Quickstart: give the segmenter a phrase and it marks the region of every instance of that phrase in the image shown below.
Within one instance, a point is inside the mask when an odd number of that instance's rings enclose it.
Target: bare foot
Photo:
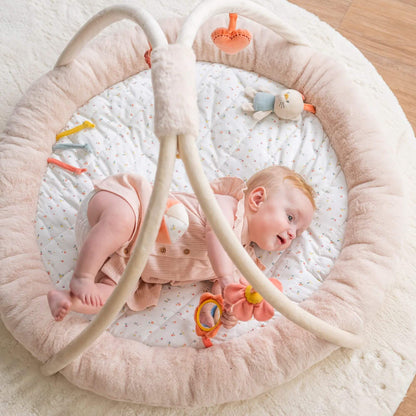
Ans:
[[[99,307],[103,305],[103,301],[97,286],[94,281],[91,277],[81,277],[74,275],[73,276],[70,282],[70,289],[72,294],[81,300],[81,302],[89,306]]]
[[[52,290],[48,292],[47,298],[52,315],[56,321],[62,321],[68,313],[72,305],[70,295],[67,291]]]
[[[200,323],[207,328],[211,328],[215,325],[215,321],[213,316],[212,315],[212,308],[213,308],[212,304],[207,304],[202,307],[199,318]]]

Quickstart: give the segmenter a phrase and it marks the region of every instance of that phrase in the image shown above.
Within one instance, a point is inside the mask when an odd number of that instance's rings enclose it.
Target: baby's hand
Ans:
[[[228,310],[224,310],[223,315],[222,313],[221,321],[224,327],[224,328],[229,329],[233,328],[238,322],[238,319],[229,311]]]

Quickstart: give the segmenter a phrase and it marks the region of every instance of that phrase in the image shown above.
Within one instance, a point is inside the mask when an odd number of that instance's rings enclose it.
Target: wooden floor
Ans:
[[[291,2],[311,12],[329,24],[357,47],[375,67],[396,96],[415,132],[416,132],[416,0],[290,0]],[[399,407],[394,416],[416,416],[416,378],[410,387],[404,400]]]
[[[357,47],[375,67],[396,96],[415,132],[416,129],[416,0],[289,0],[293,3],[315,14],[322,20],[328,23]]]

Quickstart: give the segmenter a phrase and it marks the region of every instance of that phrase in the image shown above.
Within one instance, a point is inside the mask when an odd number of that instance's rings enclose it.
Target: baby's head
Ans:
[[[314,191],[300,175],[288,168],[281,166],[271,166],[253,175],[247,182],[245,209],[245,215],[247,222],[249,239],[263,249],[271,251],[281,251],[289,247],[293,239],[300,235],[311,223],[315,208]]]

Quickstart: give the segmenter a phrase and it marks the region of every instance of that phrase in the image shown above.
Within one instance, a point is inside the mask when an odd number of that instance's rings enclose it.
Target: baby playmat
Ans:
[[[199,62],[197,68],[198,107],[203,121],[197,142],[209,179],[213,180],[219,176],[238,176],[244,179],[252,175],[259,167],[279,164],[293,167],[304,174],[317,189],[319,210],[309,231],[281,256],[268,252],[256,251],[262,262],[267,266],[266,275],[279,278],[284,286],[284,293],[295,302],[303,301],[319,286],[332,266],[341,248],[347,213],[347,197],[345,179],[333,151],[317,117],[306,111],[299,122],[279,120],[276,116],[271,116],[256,124],[251,115],[243,112],[241,107],[248,99],[243,92],[246,86],[259,85],[277,93],[283,87],[251,72],[218,64]],[[92,181],[129,169],[148,178],[154,178],[158,153],[158,141],[153,132],[153,96],[149,69],[100,93],[78,110],[64,129],[69,129],[91,119],[96,127],[61,139],[53,155],[66,163],[86,168],[87,172],[78,176],[64,171],[52,164],[43,179],[36,218],[36,227],[42,258],[49,276],[57,287],[67,289],[77,255],[75,243],[74,222],[81,199],[92,190]],[[181,286],[163,285],[161,298],[157,306],[139,313],[124,312],[112,325],[109,330],[114,335],[138,340],[149,345],[192,346],[198,348],[202,347],[201,339],[194,332],[194,312],[201,294],[209,289],[209,282],[198,282],[191,285]],[[227,340],[266,324],[252,319],[229,330],[221,329],[215,341]],[[188,192],[191,188],[183,164],[177,160],[171,190]],[[59,148],[75,142],[90,148]]]
[[[1,377],[6,388],[2,402],[5,414],[62,414],[58,406],[70,406],[74,414],[135,414],[281,414],[393,414],[414,375],[414,346],[416,330],[412,324],[415,254],[414,194],[412,159],[415,153],[414,134],[391,92],[365,58],[345,39],[307,12],[285,2],[202,2],[188,19],[197,1],[160,3],[142,1],[103,11],[81,34],[81,42],[71,42],[53,69],[34,83],[14,109],[1,136],[1,243],[0,309],[3,322]],[[199,157],[208,181],[224,176],[236,176],[245,179],[269,164],[283,164],[302,174],[315,190],[317,209],[310,228],[282,255],[256,250],[256,254],[266,266],[265,275],[281,280],[285,297],[270,290],[267,279],[256,281],[259,292],[280,310],[269,322],[241,322],[231,330],[221,329],[210,348],[204,348],[195,331],[193,315],[201,294],[210,287],[206,282],[179,287],[165,285],[158,306],[138,313],[105,306],[104,314],[116,316],[114,322],[100,335],[104,319],[70,313],[61,323],[52,320],[45,295],[53,286],[67,289],[77,255],[74,226],[80,202],[93,188],[92,181],[120,172],[137,172],[154,182],[160,200],[163,190],[203,193],[204,188],[189,173],[197,173]],[[241,107],[251,99],[244,93],[247,86],[277,94],[285,88],[298,89],[316,109],[316,115],[303,111],[298,121],[283,120],[272,113],[258,122]],[[41,24],[40,45],[54,31],[47,25],[59,15],[65,40],[41,58],[52,62],[84,23],[110,2],[71,2],[71,9],[45,1],[50,14],[35,13]],[[237,25],[253,34],[248,47],[233,55],[222,53],[210,40],[213,29],[228,26],[229,12],[238,13]],[[56,135],[86,122],[94,125],[56,141]],[[83,170],[73,173],[46,161],[53,158]],[[140,267],[140,255],[133,256],[125,275]],[[91,343],[78,354],[78,338]],[[84,14],[73,19],[63,19],[79,8]],[[151,70],[144,57],[151,42]],[[100,29],[126,17],[97,36]],[[165,163],[157,169],[159,150]],[[18,39],[29,36],[23,27]],[[175,158],[178,138],[179,158]],[[37,359],[32,358],[14,339]]]

